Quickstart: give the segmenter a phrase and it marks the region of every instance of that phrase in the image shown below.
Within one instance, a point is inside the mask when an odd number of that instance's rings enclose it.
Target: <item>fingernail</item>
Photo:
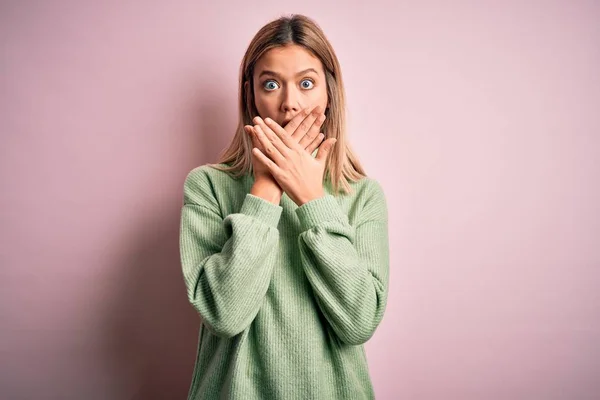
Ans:
[[[265,123],[270,123],[268,124],[272,123],[272,120],[268,117],[264,119]]]

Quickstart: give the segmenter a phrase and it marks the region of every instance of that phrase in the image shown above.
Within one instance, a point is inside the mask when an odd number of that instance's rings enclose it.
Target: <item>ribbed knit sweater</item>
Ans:
[[[226,173],[204,165],[190,171],[184,182],[180,230],[180,251],[183,274],[189,300],[201,317],[197,354],[188,400],[236,399],[251,400],[256,399],[283,400],[374,399],[374,394],[363,344],[371,338],[383,317],[388,293],[389,259],[387,209],[383,189],[377,181],[368,177],[350,183],[354,193],[334,195],[330,183],[325,182],[325,195],[298,207],[284,192],[279,206],[249,193],[254,181],[252,173],[236,179]]]

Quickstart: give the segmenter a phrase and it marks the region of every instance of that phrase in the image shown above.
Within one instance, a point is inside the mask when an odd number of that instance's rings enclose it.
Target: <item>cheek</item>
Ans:
[[[259,94],[255,94],[255,103],[257,110],[262,117],[266,116],[271,115],[273,110],[275,106],[275,100],[273,96],[267,96]]]
[[[327,105],[328,99],[326,88],[322,88],[324,89],[320,89],[313,92],[311,98],[311,102],[313,106],[319,105],[323,107],[324,109]]]

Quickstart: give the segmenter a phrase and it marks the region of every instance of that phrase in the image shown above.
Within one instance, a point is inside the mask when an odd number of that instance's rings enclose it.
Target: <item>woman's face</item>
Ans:
[[[259,114],[263,119],[269,117],[284,127],[298,112],[307,107],[313,108],[319,104],[324,112],[328,102],[326,80],[321,61],[304,48],[296,44],[274,48],[265,53],[256,63],[253,76],[255,105]]]

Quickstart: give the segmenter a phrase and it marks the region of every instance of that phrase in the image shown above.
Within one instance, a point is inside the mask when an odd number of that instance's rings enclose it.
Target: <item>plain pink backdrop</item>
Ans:
[[[391,260],[390,296],[383,323],[366,347],[377,399],[454,400],[583,400],[600,399],[600,7],[596,1],[435,1],[302,2],[114,1],[12,1],[0,4],[0,398],[11,399],[182,399],[187,395],[195,354],[199,318],[188,304],[179,265],[178,234],[183,179],[190,169],[214,160],[232,136],[236,120],[238,65],[252,36],[265,23],[285,13],[303,13],[315,19],[329,36],[342,65],[348,98],[350,139],[369,173],[383,184],[389,204]]]

